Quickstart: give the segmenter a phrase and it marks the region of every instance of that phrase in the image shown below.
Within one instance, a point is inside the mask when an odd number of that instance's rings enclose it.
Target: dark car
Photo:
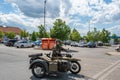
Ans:
[[[39,46],[43,45],[42,44],[41,40],[36,40],[35,43],[35,45]]]
[[[15,39],[11,39],[9,40],[4,44],[7,46],[14,46],[14,43],[18,41]]]
[[[89,47],[96,47],[96,43],[94,42],[89,42],[84,46]]]

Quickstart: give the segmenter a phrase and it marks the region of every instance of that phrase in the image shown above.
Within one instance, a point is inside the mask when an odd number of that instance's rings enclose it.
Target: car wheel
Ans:
[[[45,76],[46,70],[44,65],[40,63],[37,63],[33,65],[32,70],[33,75],[38,78],[41,78]]]
[[[24,48],[24,45],[21,45],[21,48]]]
[[[73,61],[72,63],[71,61],[71,66],[70,71],[71,73],[76,74],[80,72],[81,70],[81,66],[77,61]]]
[[[34,47],[34,45],[31,46]]]

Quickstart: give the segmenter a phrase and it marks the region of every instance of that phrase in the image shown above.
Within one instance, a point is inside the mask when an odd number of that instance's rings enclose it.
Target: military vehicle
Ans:
[[[120,52],[120,45],[118,45],[115,50],[118,52]]]
[[[81,70],[81,66],[79,62],[80,61],[81,61],[80,59],[72,58],[72,55],[70,54],[62,54],[62,57],[54,57],[50,56],[53,54],[49,53],[37,53],[39,54],[35,54],[29,55],[30,59],[30,65],[29,69],[31,69],[32,73],[35,77],[40,78],[45,77],[43,76],[48,75],[52,73],[60,72],[64,73],[69,71],[74,74],[76,74],[80,72]]]

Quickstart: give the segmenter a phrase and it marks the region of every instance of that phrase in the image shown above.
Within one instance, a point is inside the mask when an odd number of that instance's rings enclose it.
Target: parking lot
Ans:
[[[64,74],[59,74],[58,77],[48,76],[46,78],[42,79],[36,79],[36,78],[32,76],[31,71],[27,68],[29,68],[29,60],[28,55],[30,54],[41,53],[45,53],[52,52],[49,50],[37,50],[33,48],[23,48],[7,47],[1,44],[0,45],[0,76],[0,80],[95,80],[92,78],[96,78],[97,75],[99,75],[99,73],[108,67],[112,65],[117,61],[120,59],[120,56],[118,56],[114,55],[114,56],[107,55],[104,53],[114,51],[115,47],[107,47],[89,48],[82,48],[78,47],[64,46],[66,49],[68,48],[72,51],[68,53],[75,55],[73,57],[83,60],[79,63],[81,63],[82,69],[79,75],[74,75],[69,73],[69,72],[63,75]]]

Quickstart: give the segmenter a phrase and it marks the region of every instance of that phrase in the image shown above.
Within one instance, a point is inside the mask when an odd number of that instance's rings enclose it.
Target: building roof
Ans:
[[[4,33],[10,32],[14,32],[16,34],[20,34],[22,30],[20,28],[16,27],[11,27],[7,26],[7,27],[0,26],[0,30]]]

